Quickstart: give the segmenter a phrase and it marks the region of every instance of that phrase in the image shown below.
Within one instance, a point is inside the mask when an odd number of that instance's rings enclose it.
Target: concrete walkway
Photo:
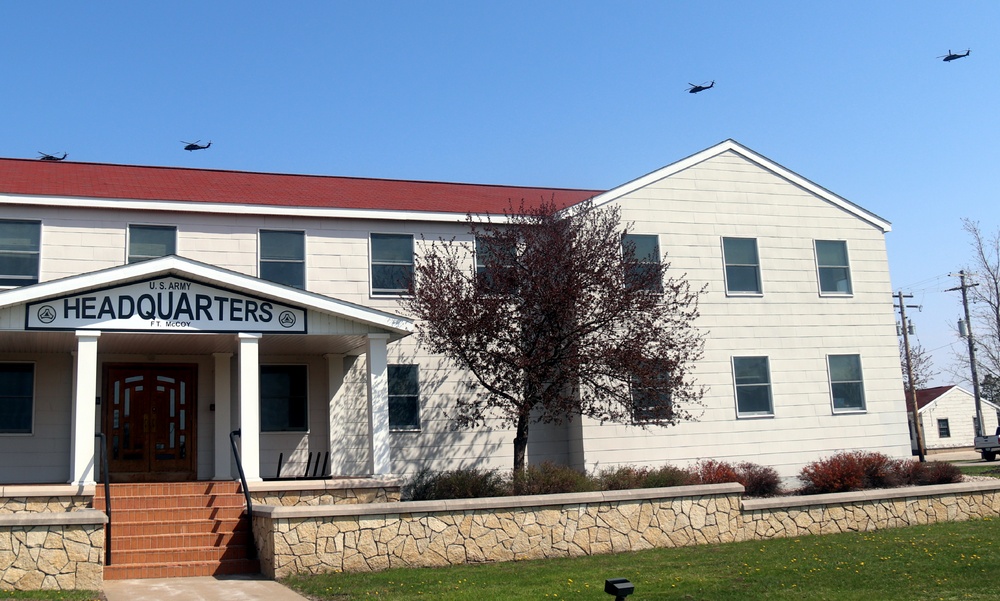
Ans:
[[[308,601],[303,597],[278,583],[258,575],[241,576],[236,576],[117,580],[104,582],[104,595],[108,601]]]

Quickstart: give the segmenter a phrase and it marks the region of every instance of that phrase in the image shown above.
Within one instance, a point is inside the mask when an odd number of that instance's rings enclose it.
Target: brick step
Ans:
[[[245,499],[238,495],[164,495],[138,496],[126,496],[116,497],[112,494],[112,511],[136,509],[161,510],[192,508],[221,507],[245,507]],[[106,506],[103,498],[94,499],[94,508],[103,511]]]
[[[224,560],[247,559],[249,555],[247,545],[233,545],[228,547],[191,547],[167,549],[120,551],[112,546],[112,565],[123,564],[147,565],[156,564],[180,564],[187,563],[220,562]]]
[[[240,491],[240,483],[233,481],[200,481],[198,482],[142,483],[118,483],[110,485],[111,497],[124,496],[182,495],[236,494]],[[97,485],[94,496],[102,499],[104,495],[104,485]]]
[[[228,575],[241,574],[256,574],[260,572],[260,565],[258,560],[243,559],[226,559],[221,561],[201,562],[193,562],[181,564],[173,563],[162,563],[141,565],[127,564],[115,564],[113,559],[112,565],[104,567],[104,580],[164,578]]]
[[[130,535],[119,536],[113,529],[113,535],[112,548],[114,552],[123,552],[206,547],[245,546],[250,541],[250,533],[245,530],[231,530],[215,532],[181,533],[171,529],[170,533]]]
[[[241,530],[250,531],[245,519],[201,520],[192,520],[186,521],[123,523],[113,516],[112,531],[114,541],[120,537],[137,536],[150,536],[176,534],[230,533]]]
[[[241,507],[187,508],[179,508],[171,510],[161,509],[150,510],[146,509],[128,509],[118,510],[112,506],[112,522],[119,524],[131,524],[177,522],[200,520],[207,521],[222,521],[237,520],[245,513],[245,509]]]

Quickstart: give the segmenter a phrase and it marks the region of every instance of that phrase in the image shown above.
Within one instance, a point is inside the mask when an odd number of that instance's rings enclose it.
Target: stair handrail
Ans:
[[[105,513],[107,517],[107,523],[105,527],[105,566],[110,566],[112,563],[111,543],[112,539],[112,514],[109,479],[109,467],[107,455],[107,442],[106,435],[102,432],[98,432],[94,435],[101,440],[100,450],[105,503]]]
[[[248,542],[248,548],[250,559],[257,559],[257,553],[255,539],[253,532],[253,512],[252,501],[241,459],[235,440],[235,436],[241,436],[241,429],[236,429],[229,434],[230,441],[232,450],[240,477],[241,484],[243,489],[247,510],[247,517],[250,527],[250,538]]]

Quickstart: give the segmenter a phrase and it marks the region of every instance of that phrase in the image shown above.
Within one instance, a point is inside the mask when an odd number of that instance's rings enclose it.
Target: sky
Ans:
[[[987,233],[1000,229],[997,141],[1000,117],[1000,1],[720,1],[354,1],[74,2],[69,1],[0,3],[0,157],[29,158],[66,152],[73,161],[607,190],[730,138],[893,223],[886,237],[893,290],[908,293],[917,342],[933,356],[936,384],[963,383],[953,357],[967,348],[954,331],[962,312],[956,272],[970,265],[972,254],[962,219],[976,220]],[[207,151],[185,152],[181,141],[213,142]],[[713,90],[688,94],[687,86],[715,80]],[[945,63],[941,55],[968,50],[969,57]]]

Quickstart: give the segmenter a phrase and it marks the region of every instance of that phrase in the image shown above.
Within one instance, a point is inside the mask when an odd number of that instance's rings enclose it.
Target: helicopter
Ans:
[[[44,153],[39,151],[39,155],[38,160],[47,161],[62,161],[67,157],[67,153],[65,151],[61,157]]]
[[[186,142],[181,140],[181,143],[185,144],[184,150],[191,151],[197,150],[206,149],[210,147],[212,143],[211,141],[206,145],[200,145],[200,139],[194,143]]]
[[[938,58],[942,58],[944,62],[949,62],[961,58],[969,56],[970,50],[968,49],[964,54],[960,53],[953,53],[949,48],[948,54],[937,57]]]
[[[687,91],[690,93],[695,94],[714,87],[714,80],[708,85],[703,84],[699,85],[689,83],[690,87]]]

